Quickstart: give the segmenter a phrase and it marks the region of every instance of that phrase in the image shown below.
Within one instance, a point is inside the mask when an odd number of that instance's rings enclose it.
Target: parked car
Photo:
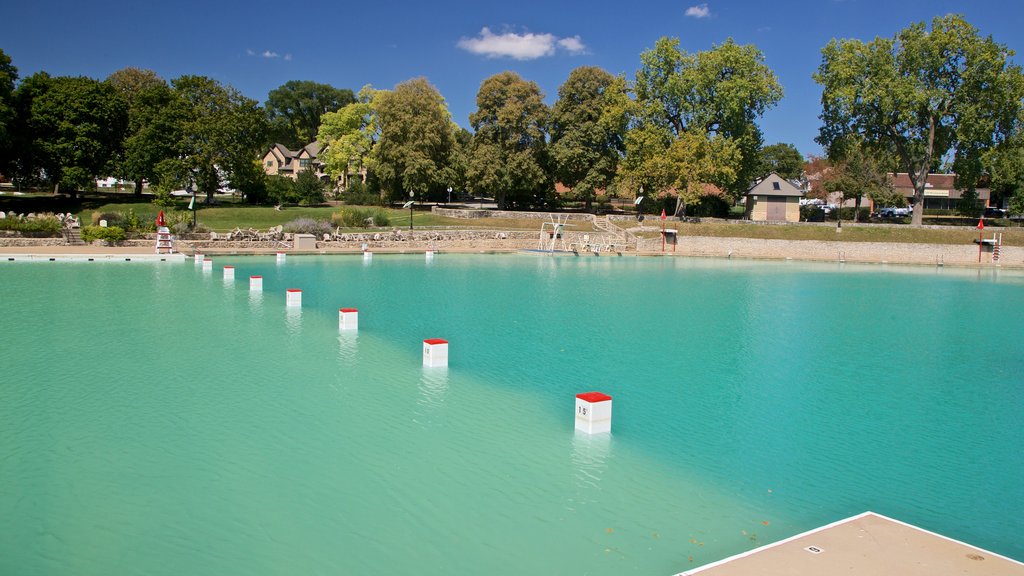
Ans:
[[[1007,215],[1007,211],[1003,209],[995,207],[987,207],[984,212],[984,216],[987,218],[1005,218]]]
[[[884,207],[879,210],[878,216],[882,218],[899,218],[911,216],[913,211],[912,207]]]

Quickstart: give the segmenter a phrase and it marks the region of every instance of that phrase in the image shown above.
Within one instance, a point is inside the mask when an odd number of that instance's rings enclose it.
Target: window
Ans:
[[[781,190],[779,182],[773,182],[773,189],[776,190]]]
[[[310,164],[310,159],[306,158],[304,158],[299,161],[300,168],[308,168]]]
[[[267,160],[266,162],[266,166],[269,167],[273,167],[274,163],[273,160]]]

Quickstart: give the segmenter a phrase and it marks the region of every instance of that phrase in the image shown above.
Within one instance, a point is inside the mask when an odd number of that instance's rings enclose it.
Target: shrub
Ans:
[[[313,234],[319,236],[331,233],[332,229],[331,225],[325,221],[308,218],[298,218],[283,225],[282,230],[287,233],[302,233]]]
[[[177,201],[171,194],[169,191],[161,187],[156,190],[152,203],[161,208],[170,208],[175,206]]]
[[[84,242],[91,243],[96,240],[103,240],[113,244],[118,244],[126,241],[126,234],[123,228],[116,226],[101,227],[99,226],[88,226],[82,228],[81,236]]]
[[[121,222],[122,216],[120,212],[102,212],[94,211],[91,215],[91,224],[94,226],[98,226],[101,220],[106,220],[109,225],[117,225]]]
[[[332,222],[338,226],[350,228],[364,228],[372,226],[380,227],[384,227],[390,224],[389,216],[385,210],[378,208],[365,209],[355,208],[344,208],[331,216]]]
[[[22,236],[29,237],[57,237],[61,235],[62,224],[52,213],[31,218],[24,218],[16,216],[10,216],[0,220],[0,230],[9,230],[19,232]]]

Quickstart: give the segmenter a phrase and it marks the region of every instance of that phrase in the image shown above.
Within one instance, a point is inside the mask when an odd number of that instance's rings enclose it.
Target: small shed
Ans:
[[[745,193],[746,203],[745,217],[750,220],[785,222],[798,222],[800,218],[799,201],[804,194],[798,187],[775,173],[772,173],[758,182]]]

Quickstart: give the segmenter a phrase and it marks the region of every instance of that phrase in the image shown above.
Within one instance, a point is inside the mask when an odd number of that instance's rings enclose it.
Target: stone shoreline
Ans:
[[[733,237],[684,236],[676,247],[667,244],[664,255],[672,256],[843,262],[1024,268],[1024,247],[1002,246],[999,261],[993,262],[993,253],[986,247],[979,265],[977,244],[959,245],[760,239]],[[426,251],[474,253],[496,253],[547,248],[551,242],[542,242],[537,231],[426,230],[418,231],[391,230],[391,231],[346,234],[337,240],[317,242],[314,250],[296,251],[280,242],[185,239],[176,241],[176,250],[189,256],[197,251],[209,254],[270,254],[280,251],[296,254],[340,254],[360,252],[365,244],[369,250],[384,253],[413,253]],[[154,240],[131,240],[120,246],[68,246],[59,238],[1,238],[0,253],[28,255],[81,254],[154,254]],[[639,239],[621,234],[598,232],[567,232],[561,242],[556,242],[555,249],[576,248],[582,256],[590,256],[596,247],[604,254],[663,255],[660,238]]]

